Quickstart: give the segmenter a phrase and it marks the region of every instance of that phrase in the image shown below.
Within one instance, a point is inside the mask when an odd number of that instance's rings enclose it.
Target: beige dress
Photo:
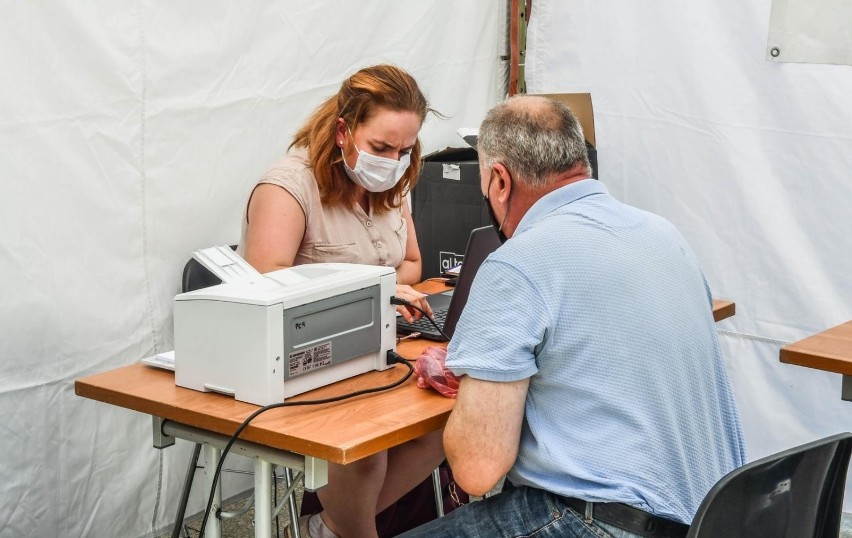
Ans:
[[[352,263],[398,267],[404,259],[407,236],[407,227],[401,208],[375,214],[372,207],[366,213],[358,203],[351,207],[338,206],[330,207],[322,205],[316,181],[304,149],[294,149],[276,163],[259,179],[258,184],[267,183],[277,185],[285,189],[297,200],[305,215],[305,233],[295,258],[294,265],[325,262]],[[248,220],[247,209],[242,222],[242,231],[238,252],[243,256]]]

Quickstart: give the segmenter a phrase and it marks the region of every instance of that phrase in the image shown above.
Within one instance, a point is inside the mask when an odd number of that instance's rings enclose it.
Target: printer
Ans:
[[[177,295],[174,300],[175,380],[177,385],[201,391],[213,391],[233,396],[239,400],[258,405],[277,403],[291,396],[369,371],[388,369],[387,352],[395,348],[396,328],[395,309],[390,301],[395,292],[396,276],[392,268],[354,264],[322,263],[298,266],[260,274],[228,247],[214,247],[195,252],[193,256],[222,280],[222,284]]]

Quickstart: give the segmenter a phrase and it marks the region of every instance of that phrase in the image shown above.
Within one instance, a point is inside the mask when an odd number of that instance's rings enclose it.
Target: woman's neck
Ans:
[[[365,213],[369,215],[370,203],[369,192],[365,189],[361,187],[358,187],[357,192],[355,199]]]

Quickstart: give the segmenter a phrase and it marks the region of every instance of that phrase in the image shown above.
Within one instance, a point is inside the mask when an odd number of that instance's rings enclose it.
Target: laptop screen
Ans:
[[[449,307],[443,331],[447,336],[451,338],[468,298],[474,278],[479,268],[491,252],[497,249],[501,244],[499,237],[492,226],[487,226],[475,229],[471,233],[462,265]]]
[[[398,333],[405,334],[417,333],[423,338],[441,341],[451,338],[468,298],[471,287],[478,269],[491,252],[497,249],[502,244],[492,226],[486,226],[472,230],[467,245],[462,265],[454,289],[429,295],[428,300],[435,314],[434,324],[440,326],[441,330],[434,328],[433,321],[426,318],[421,318],[411,323],[407,322],[398,315],[396,320]]]

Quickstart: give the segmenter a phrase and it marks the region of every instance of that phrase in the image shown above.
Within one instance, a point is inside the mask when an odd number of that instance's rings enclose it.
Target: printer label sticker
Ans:
[[[332,364],[332,346],[331,342],[326,342],[315,346],[294,352],[289,354],[289,377],[303,374]]]

